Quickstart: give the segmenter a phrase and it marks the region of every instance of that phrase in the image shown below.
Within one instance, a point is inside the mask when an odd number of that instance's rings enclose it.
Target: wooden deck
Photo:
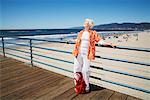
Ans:
[[[31,67],[28,65],[24,63],[11,58],[5,58],[1,56],[0,57],[1,61],[0,62],[0,100],[141,100],[124,94],[123,94],[107,89],[92,85],[91,86],[92,91],[90,93],[86,94],[82,94],[76,95],[76,93],[74,91],[74,86],[73,81],[72,79],[62,75],[36,67]]]

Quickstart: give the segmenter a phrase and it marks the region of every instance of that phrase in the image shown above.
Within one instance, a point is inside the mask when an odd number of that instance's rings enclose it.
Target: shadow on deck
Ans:
[[[3,100],[90,100],[88,99],[93,100],[138,100],[140,99],[123,94],[107,89],[100,87],[99,87],[95,85],[91,85],[92,89],[91,87],[92,91],[90,93],[86,94],[82,94],[76,95],[76,93],[74,91],[74,86],[73,81],[72,79],[62,75],[36,67],[31,67],[28,65],[24,63],[11,58],[5,58],[1,56],[0,57],[0,99]]]

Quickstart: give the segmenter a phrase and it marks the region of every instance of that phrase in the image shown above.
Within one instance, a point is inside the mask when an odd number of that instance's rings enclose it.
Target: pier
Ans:
[[[39,39],[19,38],[14,38],[13,42],[7,41],[4,36],[2,38],[0,51],[1,65],[1,93],[0,97],[4,100],[10,100],[11,97],[14,100],[22,99],[27,100],[49,100],[53,99],[60,100],[60,99],[69,100],[73,99],[82,100],[88,99],[99,100],[101,97],[101,100],[138,100],[140,99],[149,100],[150,96],[150,65],[149,61],[150,53],[150,48],[142,48],[122,46],[118,46],[114,49],[110,47],[105,47],[96,45],[97,47],[96,53],[95,60],[91,62],[90,73],[91,71],[90,77],[91,89],[92,89],[91,93],[87,94],[82,94],[78,95],[74,92],[73,75],[73,58],[72,51],[74,47],[73,43],[55,41],[51,41]]]

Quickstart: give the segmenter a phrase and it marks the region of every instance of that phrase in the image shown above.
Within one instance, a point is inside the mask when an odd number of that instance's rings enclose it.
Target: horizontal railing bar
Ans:
[[[93,66],[91,65],[92,68],[95,68],[100,69],[105,71],[114,72],[112,73],[117,73],[121,74],[135,77],[145,79],[150,80],[150,78],[149,78],[142,76],[132,74],[124,72],[122,72],[114,70],[110,70],[105,68],[106,69],[95,66]],[[69,61],[65,60],[52,57],[45,56],[38,54],[33,53],[33,55],[41,56],[42,57],[51,59],[60,61],[69,63],[70,64],[74,64],[74,62]]]
[[[106,71],[116,73],[125,75],[139,78],[143,79],[150,80],[150,78],[149,77],[141,76],[129,73],[125,72],[121,71],[123,72],[115,70],[110,69],[112,70],[108,69],[99,67],[91,65],[91,66],[89,67],[94,68]]]
[[[94,56],[97,58],[105,59],[110,60],[123,62],[135,64],[141,65],[150,66],[150,64],[149,63],[137,62],[133,61],[135,62],[131,61],[130,61],[122,59],[106,58],[108,57]],[[55,49],[47,48],[36,46],[32,46],[32,47],[41,49],[54,51],[61,52],[65,53],[72,54],[72,52],[60,50]],[[20,44],[16,44],[19,45],[20,45]],[[21,44],[21,45],[22,45],[23,44]]]
[[[25,46],[29,47],[29,45],[24,44],[20,44],[8,42],[3,42],[7,44],[12,44],[21,46]]]
[[[26,51],[15,49],[6,47],[4,48],[12,50],[25,53],[29,54],[31,53]]]
[[[133,47],[121,46],[117,46],[114,48],[118,49],[122,49],[129,50],[141,51],[150,52],[150,48],[145,48]],[[25,38],[14,38],[17,39],[30,40],[30,39],[36,41],[43,41],[50,42],[61,43],[74,44],[76,44],[74,42],[60,41],[54,41],[41,39],[37,39]],[[97,45],[95,46],[106,47],[113,48],[111,46],[107,46],[95,44]]]
[[[62,42],[57,40],[57,41],[48,40],[42,39],[30,38],[13,38],[16,40],[29,40],[40,41],[53,42],[58,42],[65,43],[67,42]],[[62,39],[60,38],[52,38],[55,39]]]
[[[122,74],[126,75],[140,78],[150,80],[150,78],[147,78],[143,76],[136,75],[123,72],[118,72],[120,71],[106,69],[94,66],[91,65],[92,68],[102,69],[103,70],[116,73]],[[60,59],[46,56],[41,55],[37,54],[35,54],[42,57],[49,58],[55,60],[61,61],[73,64],[73,62]]]
[[[73,64],[73,62],[66,60],[64,60],[52,57],[42,55],[34,53],[32,53],[33,55],[34,57],[34,55],[42,57],[51,59],[60,61],[65,62],[72,64]]]
[[[150,64],[149,63],[137,62],[133,61],[135,62],[132,61],[130,61],[123,59],[117,59],[104,57],[98,56],[94,56],[97,58],[105,59],[115,61],[123,62],[135,64],[141,65],[150,66]]]
[[[58,41],[50,40],[38,39],[25,38],[15,38],[17,41],[17,39],[20,40],[18,39],[26,40],[30,40],[30,39],[34,41],[43,41],[48,42],[61,43],[67,43],[69,42],[62,41]],[[70,43],[73,44],[75,43]],[[58,39],[58,38],[57,37],[57,39]]]
[[[150,52],[150,48],[143,48],[133,47],[121,46],[117,46],[117,49],[123,49],[132,50],[141,51]]]
[[[6,54],[10,55],[21,58],[25,59],[30,61],[30,59],[20,56],[12,54],[7,52]]]
[[[115,49],[119,49],[130,50],[139,51],[150,52],[150,48],[145,48],[133,47],[121,46],[115,46]],[[102,47],[106,47],[113,48],[109,45],[105,45],[107,46],[101,45],[99,46],[97,43],[96,46]]]
[[[133,47],[121,46],[117,46],[114,48],[118,49],[122,49],[131,50],[141,51],[150,52],[150,48],[145,48]],[[72,44],[76,44],[72,42],[66,42],[68,41],[64,42],[66,41],[53,41],[41,39],[33,39],[31,40],[40,41],[52,42],[59,43],[63,43]],[[100,45],[100,47],[107,47],[111,48],[113,47],[109,46]],[[22,39],[29,40],[31,38],[19,38],[17,39]],[[96,46],[99,46],[97,43]]]
[[[145,89],[133,86],[132,86],[125,84],[120,83],[111,81],[109,80],[107,80],[93,76],[89,76],[92,78],[103,81],[109,83],[121,86],[125,87],[136,90],[141,91],[146,93],[150,93],[150,91]]]
[[[121,59],[107,58],[108,57],[94,56],[97,58],[105,59],[110,60],[123,62],[135,64],[141,65],[150,66],[150,64],[148,63],[138,62],[134,62]],[[41,47],[33,46],[34,47],[42,49],[55,51],[60,52],[72,54],[72,52],[60,50],[53,49]]]
[[[97,58],[105,59],[110,60],[123,62],[135,64],[141,65],[150,66],[150,64],[148,63],[138,62],[134,62],[121,59],[107,58],[108,57],[94,56]],[[71,54],[72,54],[72,52],[60,50],[53,49],[41,47],[35,46],[32,47],[43,49],[46,50],[50,50],[60,52]]]
[[[74,72],[63,68],[62,68],[49,64],[41,62],[38,61],[33,59],[33,63],[36,62],[40,64],[42,64],[48,66],[49,66],[62,70],[73,73]]]
[[[37,48],[41,49],[54,51],[61,52],[65,53],[72,54],[72,52],[60,50],[49,48],[42,47],[36,46],[32,46],[33,48]]]
[[[135,58],[148,59],[150,59],[150,57],[146,56],[144,56],[144,57],[139,55],[135,55],[127,54],[128,53],[123,54],[116,52],[112,52],[106,53],[106,51],[97,51],[95,52],[100,52],[101,54],[112,55],[110,54],[115,55],[120,55],[128,57],[132,58],[130,57]]]

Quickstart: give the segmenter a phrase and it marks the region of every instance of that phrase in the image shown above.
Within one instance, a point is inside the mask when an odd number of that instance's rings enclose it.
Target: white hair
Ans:
[[[94,25],[94,23],[92,19],[87,18],[87,19],[84,20],[87,21],[89,24],[91,29]]]

